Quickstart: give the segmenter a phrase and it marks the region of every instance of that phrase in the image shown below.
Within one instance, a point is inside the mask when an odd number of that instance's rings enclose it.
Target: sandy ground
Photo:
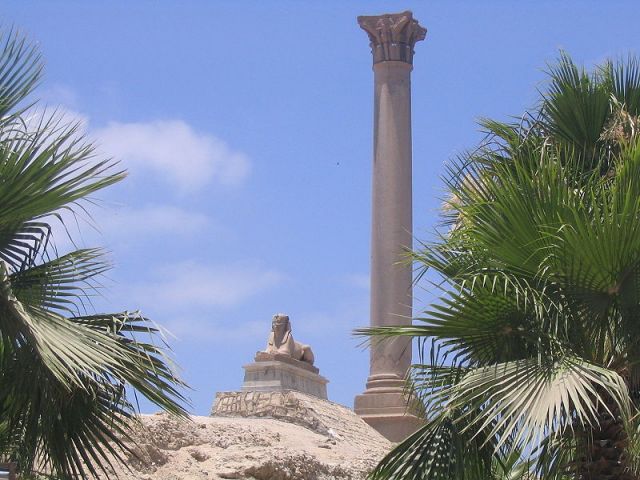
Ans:
[[[175,420],[163,414],[142,416],[143,427],[137,432],[137,452],[140,459],[130,458],[131,472],[118,471],[119,478],[155,480],[236,479],[271,480],[318,480],[341,479],[364,480],[367,473],[391,447],[390,443],[367,425],[349,409],[327,401],[321,414],[323,424],[315,431],[307,427],[269,418],[193,417],[191,422]]]

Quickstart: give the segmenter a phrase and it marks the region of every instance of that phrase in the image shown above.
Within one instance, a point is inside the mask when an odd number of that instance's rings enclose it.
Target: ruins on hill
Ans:
[[[318,368],[313,365],[315,358],[310,346],[294,340],[290,319],[285,314],[275,314],[272,319],[271,329],[265,350],[256,352],[254,362],[243,366],[245,371],[244,380],[240,391],[217,392],[211,415],[224,416],[288,416],[296,417],[305,414],[299,412],[303,407],[293,406],[293,410],[287,414],[286,405],[290,404],[291,396],[287,394],[292,391],[327,400],[327,379],[321,376]]]
[[[415,43],[425,38],[426,31],[408,10],[402,13],[358,17],[358,24],[368,33],[373,59],[374,85],[372,223],[371,250],[371,326],[408,325],[412,320],[412,264],[405,260],[406,252],[412,248],[412,152],[411,129],[411,75]],[[308,414],[298,396],[290,396],[291,391],[327,400],[327,379],[321,376],[314,364],[315,357],[311,347],[293,340],[290,318],[282,313],[272,318],[272,327],[265,350],[257,352],[253,362],[244,366],[245,373],[243,385],[238,392],[218,392],[211,414],[215,416],[250,416],[296,417]],[[412,347],[410,338],[396,338],[392,340],[372,343],[370,353],[370,369],[365,391],[354,399],[354,412],[389,440],[400,441],[417,429],[421,422],[408,408],[409,400],[404,393],[405,377],[411,364]]]

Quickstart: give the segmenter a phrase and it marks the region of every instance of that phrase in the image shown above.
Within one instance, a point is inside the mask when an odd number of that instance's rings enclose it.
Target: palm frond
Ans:
[[[565,356],[558,359],[524,360],[480,368],[470,372],[453,387],[450,394],[452,408],[466,408],[472,411],[480,411],[470,428],[477,424],[476,428],[484,429],[494,424],[489,436],[501,435],[498,448],[508,441],[517,447],[536,446],[551,434],[560,435],[574,426],[574,421],[583,426],[598,423],[598,409],[612,399],[620,411],[629,419],[631,411],[627,386],[621,376],[615,372],[592,364],[576,357]]]
[[[576,66],[567,54],[562,53],[556,64],[549,66],[549,74],[550,80],[547,90],[542,95],[544,99],[542,110],[545,120],[545,124],[554,139],[575,146],[587,155],[586,160],[593,160],[592,154],[598,143],[609,113],[609,91],[602,82],[599,73],[590,75]]]
[[[398,480],[421,479],[463,480],[487,478],[486,473],[491,471],[495,455],[493,447],[484,443],[484,439],[469,433],[465,428],[465,421],[457,421],[456,411],[447,410],[431,419],[421,428],[398,445],[383,459],[369,476],[370,480]]]
[[[41,55],[38,48],[15,30],[9,31],[0,31],[0,120],[0,125],[6,120],[12,110],[29,95],[41,78],[43,66]]]
[[[80,249],[59,258],[51,242],[51,219],[62,219],[63,211],[84,212],[92,194],[122,179],[125,173],[116,169],[117,162],[95,158],[93,146],[80,134],[79,124],[68,124],[54,114],[33,112],[28,105],[20,105],[40,79],[42,67],[39,50],[15,32],[0,33],[0,385],[0,455],[18,460],[23,474],[28,475],[34,468],[60,478],[87,478],[100,472],[110,476],[112,462],[124,463],[123,457],[137,411],[126,388],[132,388],[162,408],[179,416],[186,417],[185,398],[181,392],[185,385],[176,374],[159,328],[137,313],[91,314],[91,298],[100,289],[100,277],[109,266],[100,249]]]

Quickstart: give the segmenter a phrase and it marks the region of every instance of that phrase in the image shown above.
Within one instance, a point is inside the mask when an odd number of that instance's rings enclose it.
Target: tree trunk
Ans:
[[[607,407],[613,415],[602,405],[598,410],[599,423],[592,428],[584,430],[581,440],[578,445],[575,476],[576,480],[640,480],[639,476],[633,474],[629,471],[626,450],[628,443],[628,438],[619,414],[619,410],[612,400]]]

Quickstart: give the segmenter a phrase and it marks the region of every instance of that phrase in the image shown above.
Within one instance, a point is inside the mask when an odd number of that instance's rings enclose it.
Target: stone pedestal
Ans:
[[[411,133],[411,92],[410,77],[415,43],[425,38],[426,31],[413,17],[411,11],[397,14],[358,17],[358,23],[368,34],[373,56],[374,84],[374,138],[371,257],[371,326],[409,325],[412,320],[412,265],[406,258],[406,252],[412,248],[412,156]],[[419,421],[406,413],[407,400],[403,395],[404,379],[411,362],[411,341],[407,338],[396,338],[392,340],[372,343],[370,354],[370,372],[364,393],[355,398],[355,412],[390,440],[399,441],[414,431]]]
[[[412,414],[407,397],[400,391],[379,392],[368,389],[362,394],[357,396],[354,403],[354,411],[370,425],[390,441],[399,442],[418,429],[422,424],[422,420]]]
[[[299,361],[285,355],[258,352],[253,363],[244,365],[245,375],[241,391],[245,392],[254,391],[259,392],[288,391],[292,390],[315,396],[322,399],[327,399],[327,379],[319,375],[319,370],[306,362]]]

